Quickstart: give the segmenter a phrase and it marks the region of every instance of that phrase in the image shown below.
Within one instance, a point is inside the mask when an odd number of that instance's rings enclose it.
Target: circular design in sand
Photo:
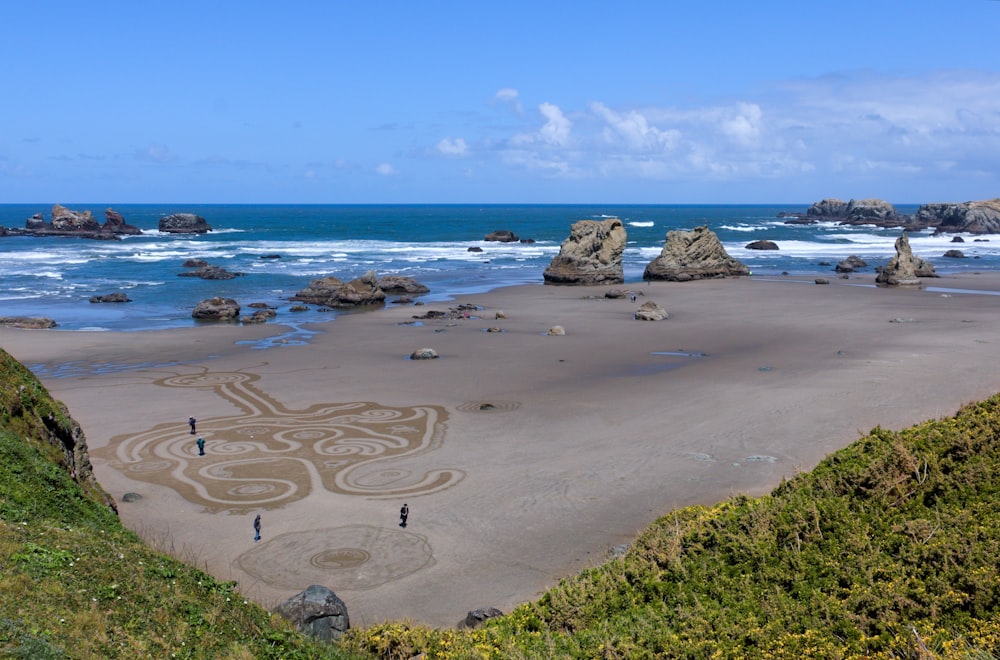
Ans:
[[[390,407],[370,402],[325,403],[298,410],[288,409],[256,386],[259,375],[240,372],[205,372],[195,374],[171,375],[153,382],[164,387],[207,389],[239,410],[235,415],[198,419],[198,435],[190,434],[187,419],[112,438],[106,447],[91,451],[95,458],[133,478],[172,488],[186,499],[211,511],[246,511],[263,507],[275,508],[302,499],[314,490],[381,498],[422,495],[449,488],[464,478],[463,471],[448,469],[421,471],[398,468],[399,461],[437,449],[443,440],[447,411],[437,406]],[[195,438],[205,439],[205,454],[200,454]]]
[[[515,401],[502,401],[492,400],[490,401],[475,401],[467,402],[457,405],[456,409],[462,412],[486,413],[503,412],[509,412],[518,409],[522,403]]]
[[[304,584],[325,584],[337,591],[370,589],[413,573],[434,563],[432,550],[424,537],[404,531],[365,525],[350,525],[341,527],[287,533],[266,541],[239,556],[234,563],[244,571],[269,585],[279,588],[298,589]]]

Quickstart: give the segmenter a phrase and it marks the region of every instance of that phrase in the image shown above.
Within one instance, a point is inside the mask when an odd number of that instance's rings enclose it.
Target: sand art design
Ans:
[[[113,437],[107,447],[93,451],[96,460],[114,467],[130,478],[170,487],[188,500],[209,510],[238,512],[261,508],[277,508],[303,498],[317,488],[336,493],[377,498],[424,495],[451,487],[465,477],[463,471],[446,469],[416,472],[401,465],[400,460],[438,448],[443,440],[447,412],[438,406],[388,407],[370,402],[318,404],[302,410],[289,410],[254,386],[259,377],[250,373],[208,373],[175,375],[154,381],[157,386],[207,389],[241,409],[238,415],[198,420],[197,435],[190,435],[186,420],[159,425],[144,432]],[[195,441],[197,437],[205,438],[205,456],[199,455]]]
[[[350,525],[341,527],[286,533],[264,542],[239,556],[234,563],[244,571],[273,587],[299,590],[304,584],[327,584],[336,591],[369,589],[410,574],[434,563],[431,548],[424,537],[404,531],[363,525]]]
[[[457,405],[456,409],[462,412],[481,412],[485,413],[500,412],[509,412],[518,409],[521,404],[516,401],[502,401],[493,400],[489,401],[475,401],[467,402]]]

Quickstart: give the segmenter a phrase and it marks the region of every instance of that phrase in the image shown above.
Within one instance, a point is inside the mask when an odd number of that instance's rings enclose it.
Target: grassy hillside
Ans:
[[[0,349],[0,656],[24,658],[410,658],[424,652],[426,658],[994,658],[1000,649],[1000,396],[965,408],[955,416],[896,433],[879,429],[762,498],[736,497],[712,507],[693,507],[670,512],[645,531],[625,556],[561,582],[541,598],[472,631],[438,630],[397,622],[351,631],[338,649],[312,643],[240,595],[237,588],[151,550],[120,524],[101,487],[89,480],[82,432],[30,373]]]
[[[360,658],[313,642],[293,631],[286,623],[243,598],[232,583],[224,583],[146,547],[139,538],[121,526],[103,490],[84,477],[89,470],[78,451],[83,438],[74,422],[25,368],[0,349],[0,656],[36,660],[50,658]]]
[[[643,533],[626,556],[563,581],[540,599],[471,632],[436,631],[392,623],[352,634],[352,643],[387,657],[405,658],[426,649],[431,657],[535,658],[550,657],[599,658],[958,658],[992,658],[1000,649],[1000,396],[962,409],[956,416],[896,433],[877,428],[852,446],[829,457],[813,471],[786,482],[765,498],[735,497],[716,506],[687,508],[667,514]]]

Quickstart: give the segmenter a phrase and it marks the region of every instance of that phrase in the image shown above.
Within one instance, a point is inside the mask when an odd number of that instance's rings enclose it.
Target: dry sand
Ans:
[[[999,296],[959,291],[1000,292],[1000,274],[986,273],[926,280],[924,290],[879,289],[864,275],[816,286],[813,276],[630,285],[639,300],[602,298],[608,287],[521,286],[441,303],[346,315],[322,326],[308,345],[259,349],[235,341],[280,334],[281,325],[209,327],[144,333],[94,333],[0,329],[0,346],[41,373],[42,382],[69,407],[86,432],[98,479],[118,499],[122,520],[155,545],[204,568],[270,608],[312,583],[326,584],[346,601],[354,626],[401,618],[438,626],[453,626],[472,608],[492,606],[508,611],[581,568],[604,561],[611,546],[627,543],[645,526],[674,507],[713,503],[736,493],[761,494],[877,426],[896,429],[954,413],[962,404],[1000,392]],[[414,315],[462,303],[482,305],[473,318],[402,325]],[[631,312],[645,300],[657,300],[672,316],[661,322],[635,322]],[[192,414],[208,446],[200,457],[186,422]],[[414,362],[405,358],[420,346],[436,349],[440,359]],[[252,519],[262,512],[263,540],[253,543]],[[398,526],[398,510],[405,501],[411,510],[408,527]],[[545,336],[548,327],[564,325],[566,336]],[[120,501],[126,492],[143,496],[136,502]]]

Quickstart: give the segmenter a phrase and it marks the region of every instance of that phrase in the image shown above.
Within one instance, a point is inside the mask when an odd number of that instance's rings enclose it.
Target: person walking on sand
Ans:
[[[196,419],[193,417],[189,417],[188,423],[190,428],[190,434],[193,434],[192,435],[196,433]]]
[[[404,503],[400,510],[400,527],[406,527],[409,513],[408,504]]]
[[[200,457],[205,455],[204,447],[205,449],[205,440],[201,437],[199,437],[196,442],[199,452]]]
[[[257,514],[255,518],[253,523],[253,527],[255,532],[254,541],[258,543],[261,539],[261,515]]]

